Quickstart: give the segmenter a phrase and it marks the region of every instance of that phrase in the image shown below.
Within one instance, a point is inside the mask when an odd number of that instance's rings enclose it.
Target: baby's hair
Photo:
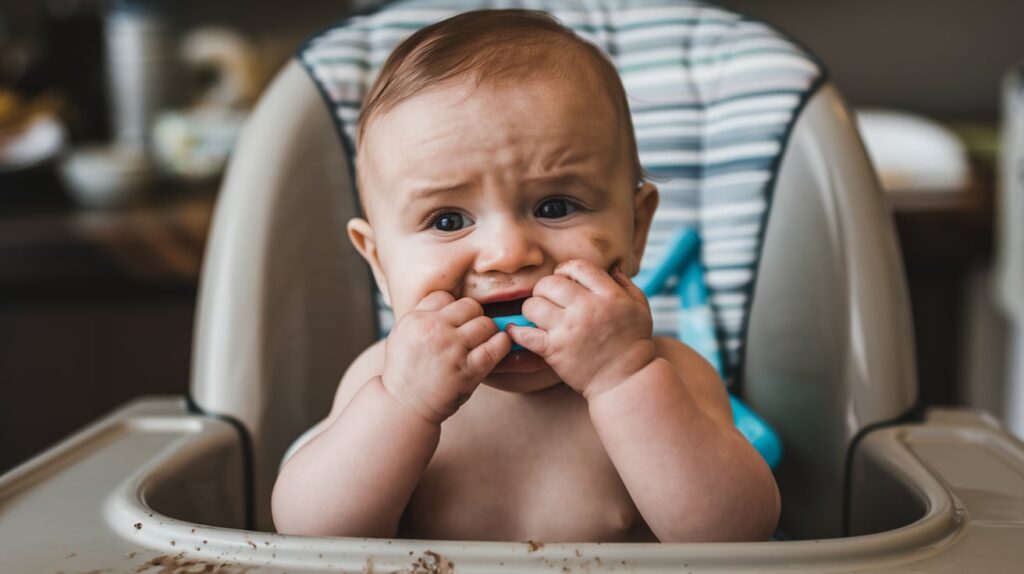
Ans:
[[[565,76],[578,75],[581,67],[590,67],[609,97],[623,126],[636,182],[643,176],[625,91],[614,65],[605,53],[544,12],[517,9],[468,11],[421,29],[402,42],[388,58],[365,99],[357,128],[357,141],[360,149],[368,127],[373,119],[419,93],[447,82],[472,77],[477,85],[507,81],[518,82],[554,72]]]

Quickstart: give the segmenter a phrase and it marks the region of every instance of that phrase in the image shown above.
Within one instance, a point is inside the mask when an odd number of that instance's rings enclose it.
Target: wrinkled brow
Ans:
[[[459,194],[463,194],[471,189],[471,184],[467,182],[448,185],[427,185],[414,187],[409,191],[402,193],[398,199],[402,203],[399,207],[401,211],[407,213],[413,210],[416,205],[439,196]]]
[[[568,173],[538,176],[539,177],[529,178],[522,182],[527,186],[537,186],[567,188],[581,188],[591,193],[598,195],[603,195],[606,191],[604,187],[599,185],[590,179],[578,173]]]
[[[469,190],[472,186],[468,183],[457,183],[459,184],[415,187],[405,194],[404,201],[409,203],[431,198],[437,195],[457,193]]]

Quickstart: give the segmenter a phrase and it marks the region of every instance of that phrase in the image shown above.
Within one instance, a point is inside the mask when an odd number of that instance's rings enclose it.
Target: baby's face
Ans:
[[[609,100],[595,92],[590,98],[562,83],[537,79],[516,85],[470,87],[469,83],[434,89],[402,103],[370,123],[362,150],[364,195],[369,221],[355,220],[349,225],[350,236],[371,267],[397,318],[412,310],[423,297],[436,290],[449,291],[455,298],[470,297],[481,303],[489,316],[515,314],[515,302],[531,296],[534,285],[563,261],[582,258],[608,270],[618,263],[627,274],[636,273],[658,194],[649,184],[638,190],[622,126]],[[537,390],[558,381],[546,364],[510,357],[497,368],[488,382],[510,390]]]

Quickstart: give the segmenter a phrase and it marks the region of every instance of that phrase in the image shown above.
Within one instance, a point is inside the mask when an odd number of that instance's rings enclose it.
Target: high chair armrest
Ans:
[[[859,442],[852,460],[849,508],[849,533],[855,535],[886,531],[909,522],[917,516],[930,510],[915,483],[897,474],[894,454],[908,452],[949,492],[958,524],[977,544],[986,546],[1011,539],[1016,541],[1017,552],[1007,552],[1009,548],[992,548],[986,553],[993,558],[1010,553],[1024,564],[1024,503],[1024,443],[1010,434],[987,413],[965,409],[930,409],[923,424],[900,425],[871,432]]]
[[[131,402],[0,477],[0,573],[37,572],[136,571],[167,552],[140,544],[140,540],[157,541],[173,549],[172,537],[159,527],[161,514],[167,512],[198,523],[244,528],[246,520],[243,450],[238,431],[230,423],[189,413],[184,398],[148,398]]]

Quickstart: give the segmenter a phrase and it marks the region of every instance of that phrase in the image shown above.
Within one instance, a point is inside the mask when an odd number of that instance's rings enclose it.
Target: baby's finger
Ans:
[[[455,300],[451,293],[444,291],[434,291],[426,296],[416,305],[415,309],[421,311],[438,311]]]
[[[616,265],[611,272],[611,276],[627,293],[632,299],[639,301],[646,301],[646,296],[640,288],[634,284],[630,278],[623,272],[620,266]]]
[[[523,316],[531,322],[543,328],[550,325],[557,323],[564,309],[544,297],[533,296],[525,300],[522,306],[522,310]]]
[[[512,344],[509,334],[499,331],[493,335],[480,345],[472,349],[467,356],[467,366],[471,372],[481,377],[485,376],[492,371],[497,364],[509,353]]]
[[[563,261],[555,269],[553,273],[567,277],[594,293],[602,293],[618,289],[616,283],[606,271],[587,261],[579,259]]]
[[[546,352],[548,347],[548,336],[547,332],[541,329],[532,327],[526,327],[515,325],[510,325],[505,329],[513,342],[534,353],[542,357],[546,356]]]
[[[440,312],[441,316],[448,320],[451,324],[456,326],[464,324],[472,319],[483,315],[483,308],[477,301],[471,298],[465,297],[446,305]]]
[[[494,320],[489,317],[483,316],[478,316],[459,326],[457,330],[461,339],[468,347],[472,348],[476,347],[484,342],[500,330]]]
[[[546,298],[555,304],[563,308],[567,307],[575,300],[586,293],[586,289],[567,277],[562,275],[549,275],[544,277],[534,286],[533,295]]]

